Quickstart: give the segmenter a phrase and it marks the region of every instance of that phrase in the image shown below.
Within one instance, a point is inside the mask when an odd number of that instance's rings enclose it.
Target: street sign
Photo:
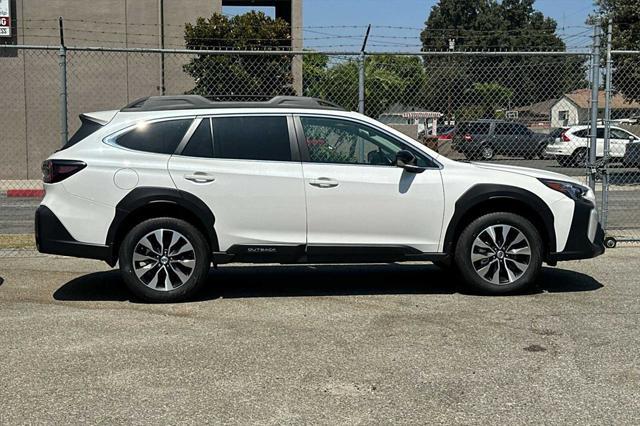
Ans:
[[[10,5],[10,0],[0,0],[0,37],[11,37],[11,26]]]

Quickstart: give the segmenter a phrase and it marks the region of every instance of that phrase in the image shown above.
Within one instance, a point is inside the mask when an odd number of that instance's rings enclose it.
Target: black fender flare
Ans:
[[[548,244],[547,250],[549,254],[556,250],[556,243],[554,219],[552,211],[542,199],[532,192],[521,188],[507,185],[495,184],[477,184],[468,189],[456,202],[454,213],[447,226],[444,241],[444,252],[451,255],[457,233],[459,233],[459,226],[467,213],[483,203],[490,201],[503,200],[507,201],[511,200],[525,205],[538,216],[544,227],[545,234],[544,236]]]
[[[118,256],[115,250],[116,237],[120,228],[126,221],[130,214],[142,208],[158,203],[165,203],[174,204],[190,212],[199,219],[207,233],[206,237],[212,245],[212,250],[217,252],[217,236],[214,228],[215,218],[211,210],[201,199],[190,193],[176,189],[156,187],[137,187],[130,192],[116,205],[115,214],[108,231],[106,240],[106,244],[112,248],[114,258]]]

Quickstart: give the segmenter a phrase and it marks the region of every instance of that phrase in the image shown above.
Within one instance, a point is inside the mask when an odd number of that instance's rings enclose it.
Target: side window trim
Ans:
[[[339,120],[341,120],[372,128],[390,138],[404,148],[413,151],[418,151],[420,155],[424,156],[434,166],[427,166],[426,169],[442,169],[443,165],[426,153],[414,147],[392,134],[380,128],[361,121],[345,117],[329,115],[315,114],[294,114],[293,118],[294,120],[297,143],[300,154],[301,161],[304,163],[311,163],[308,147],[306,143],[301,117],[312,117]],[[384,165],[360,164],[354,163],[314,163],[317,164],[327,164],[347,166],[374,167],[391,167]]]
[[[183,151],[203,119],[200,117],[196,117],[193,121],[175,150],[174,155],[181,155]]]

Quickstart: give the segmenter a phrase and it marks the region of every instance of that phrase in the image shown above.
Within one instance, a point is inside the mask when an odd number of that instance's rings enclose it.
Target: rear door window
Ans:
[[[490,133],[490,123],[485,123],[474,122],[470,123],[465,123],[462,128],[462,132],[479,135],[486,135]]]
[[[245,116],[243,117],[224,117],[212,118],[213,130],[213,146],[215,158],[251,160],[284,161],[291,161],[291,147],[286,116]]]
[[[155,122],[143,122],[136,126],[131,130],[117,137],[116,142],[118,145],[132,150],[164,154],[173,154],[181,141],[192,122],[192,119],[178,119]]]

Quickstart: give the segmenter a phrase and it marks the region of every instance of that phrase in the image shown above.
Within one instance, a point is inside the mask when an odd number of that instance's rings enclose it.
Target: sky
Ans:
[[[419,51],[419,34],[433,5],[437,4],[437,0],[303,0],[303,20],[305,43],[305,48],[315,48],[319,50],[360,50],[367,24],[371,24],[372,28],[367,50],[374,51]],[[585,19],[594,8],[592,0],[536,0],[534,7],[558,22],[558,33],[564,40],[571,51],[587,45],[590,41],[590,31],[585,25]],[[228,7],[223,11],[229,14],[241,13],[243,8]],[[273,16],[273,12],[268,9],[263,10]],[[385,27],[404,27],[402,28],[383,28]]]

